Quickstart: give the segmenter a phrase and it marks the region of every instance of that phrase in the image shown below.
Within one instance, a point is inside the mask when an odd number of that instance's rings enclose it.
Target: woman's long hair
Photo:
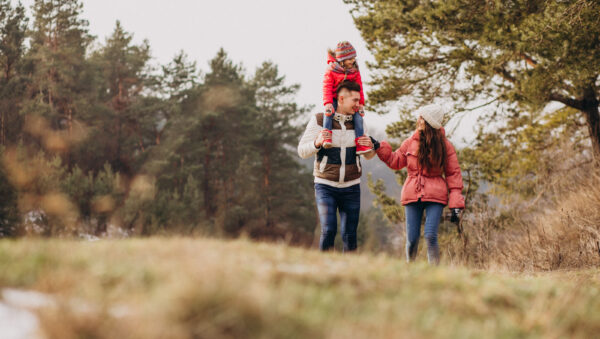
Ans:
[[[420,131],[420,139],[417,157],[419,166],[424,169],[430,170],[435,169],[441,169],[444,167],[446,159],[446,152],[445,137],[440,129],[435,129],[429,125],[425,120],[424,122],[425,128]]]

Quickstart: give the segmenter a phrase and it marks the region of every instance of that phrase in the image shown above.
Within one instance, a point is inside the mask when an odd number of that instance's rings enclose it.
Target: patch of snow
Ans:
[[[1,294],[3,302],[0,302],[0,334],[3,339],[36,339],[41,337],[38,332],[39,322],[37,316],[31,311],[34,309],[56,305],[50,297],[38,292],[16,290],[14,289],[4,289]]]
[[[45,294],[39,292],[33,291],[27,291],[7,288],[2,291],[1,296],[5,303],[10,305],[14,307],[28,309],[35,309],[45,307],[55,307],[56,303],[53,298]]]
[[[46,294],[34,291],[30,291],[7,288],[2,290],[0,302],[0,339],[40,339],[42,338],[38,332],[39,326],[39,322],[37,317],[32,311],[42,308],[57,308],[58,304],[55,298]],[[98,312],[100,308],[81,299],[70,299],[67,303],[73,311],[84,314],[89,313]],[[108,309],[108,313],[115,318],[123,318],[133,314],[130,308],[124,305],[116,305]]]
[[[46,228],[45,222],[46,214],[43,210],[39,209],[37,210],[33,210],[26,213],[23,218],[23,224],[26,232],[30,234],[39,234],[43,233]]]
[[[79,238],[80,238],[87,241],[92,242],[100,240],[100,238],[94,235],[86,233],[79,233]]]
[[[106,234],[108,238],[127,238],[131,236],[130,232],[121,227],[118,226],[113,224],[108,224],[107,226],[107,230]]]
[[[58,306],[58,304],[54,297],[46,294],[34,291],[29,291],[7,288],[2,291],[1,296],[5,303],[10,306],[22,309],[36,309],[48,307],[53,308]],[[69,300],[68,305],[75,311],[81,313],[86,313],[97,312],[99,308],[81,299],[73,298]],[[131,314],[131,312],[127,306],[121,305],[115,305],[108,310],[110,314],[116,317],[123,317]]]
[[[317,270],[315,266],[304,265],[300,264],[280,264],[276,266],[276,270],[280,272],[291,274],[301,275],[316,272]]]
[[[39,323],[36,315],[30,311],[10,306],[0,302],[0,336],[4,339],[35,339],[42,338],[38,332]]]

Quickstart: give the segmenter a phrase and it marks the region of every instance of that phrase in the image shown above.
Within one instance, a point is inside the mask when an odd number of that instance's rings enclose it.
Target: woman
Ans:
[[[461,193],[463,186],[462,177],[455,150],[451,143],[446,138],[442,123],[444,114],[441,105],[429,105],[416,110],[417,128],[413,135],[404,141],[394,153],[389,143],[384,141],[379,145],[374,142],[378,157],[392,169],[397,170],[407,167],[408,175],[402,189],[401,203],[405,206],[406,226],[406,247],[407,261],[412,261],[416,258],[420,234],[422,215],[425,210],[426,216],[424,233],[428,248],[428,262],[437,265],[439,261],[438,228],[443,208],[447,204],[452,211],[453,218],[457,218],[460,209],[464,209],[464,198]]]

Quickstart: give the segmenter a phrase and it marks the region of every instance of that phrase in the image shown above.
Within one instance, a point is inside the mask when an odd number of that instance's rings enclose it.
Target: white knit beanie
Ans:
[[[442,127],[444,116],[444,110],[442,106],[435,104],[432,104],[421,107],[414,112],[414,116],[417,118],[420,116],[432,127],[435,129],[438,129]]]

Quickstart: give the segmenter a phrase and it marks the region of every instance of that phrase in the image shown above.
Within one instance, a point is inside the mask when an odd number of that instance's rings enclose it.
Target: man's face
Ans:
[[[339,100],[338,105],[338,111],[343,114],[353,114],[359,110],[360,93],[357,91],[349,91],[345,89],[340,92],[338,100]]]

